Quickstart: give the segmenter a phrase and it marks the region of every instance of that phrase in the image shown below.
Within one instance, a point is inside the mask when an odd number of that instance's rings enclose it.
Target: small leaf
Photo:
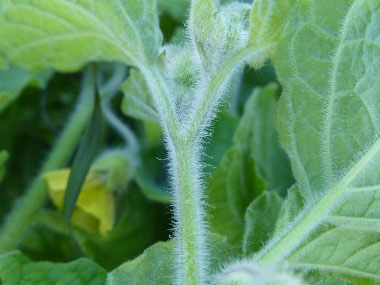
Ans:
[[[46,70],[36,73],[28,72],[21,68],[11,65],[8,70],[2,71],[0,69],[0,113],[13,101],[20,95],[24,88],[25,88],[29,85],[33,85],[43,89],[50,78],[52,74],[51,70]]]
[[[271,191],[276,191],[283,195],[287,189],[295,182],[291,171],[289,159],[280,145],[279,141],[278,134],[275,128],[275,119],[277,108],[277,100],[278,86],[274,83],[261,88],[256,88],[246,104],[245,108],[245,112],[251,112],[253,117],[253,131],[251,143],[252,155],[256,163],[257,174],[266,182],[266,190]]]
[[[277,222],[275,230],[275,234],[276,234],[286,229],[295,218],[300,214],[302,210],[305,205],[305,202],[303,198],[299,188],[295,185],[294,185],[288,190],[288,194],[282,206]]]
[[[279,37],[289,21],[290,14],[296,10],[296,0],[255,0],[253,3],[251,12],[250,21],[249,44],[257,48],[258,49],[266,47],[271,47],[268,51],[259,58],[257,58],[250,64],[256,68],[261,68],[267,59],[273,59]]]
[[[265,191],[248,206],[245,217],[245,231],[243,241],[243,253],[247,256],[251,255],[260,249],[269,239],[273,234],[278,216],[280,211],[283,200],[276,192],[269,192]]]
[[[166,169],[166,166],[163,160],[160,160],[159,157],[163,157],[165,155],[162,143],[159,144],[147,145],[141,149],[141,158],[139,166],[137,168],[135,180],[140,189],[143,193],[149,200],[169,204],[172,200],[172,196],[170,192],[168,192],[169,187],[168,182],[166,177],[168,176]]]
[[[208,71],[203,75],[209,76],[218,70],[222,66],[222,62],[226,62],[231,57],[238,51],[246,45],[246,35],[248,27],[249,5],[239,2],[234,2],[219,8],[219,1],[211,0],[194,0],[190,9],[189,30],[196,56],[201,70]]]
[[[134,69],[132,69],[129,76],[125,82],[121,85],[121,89],[124,93],[124,97],[122,103],[122,109],[123,113],[136,119],[154,121],[158,121],[158,115],[154,107],[154,106],[150,91],[146,85],[145,81],[140,72]]]
[[[5,170],[6,172],[5,166],[6,162],[8,159],[9,155],[7,151],[0,151],[0,183],[1,183],[5,175]]]
[[[175,279],[175,252],[174,254],[175,241],[161,242],[157,243],[145,250],[143,254],[131,261],[126,262],[119,267],[108,274],[107,285],[128,284],[173,284]],[[210,276],[218,270],[222,264],[223,264],[231,258],[231,251],[226,239],[216,234],[211,234],[208,236],[210,247],[210,256],[212,257],[210,260]]]
[[[209,209],[210,219],[210,228],[215,232],[227,236],[231,244],[236,247],[240,248],[244,227],[244,215],[247,207],[253,199],[259,195],[264,189],[264,183],[261,178],[257,176],[255,162],[252,155],[251,143],[253,132],[253,122],[254,114],[247,109],[242,118],[234,135],[234,145],[227,150],[219,166],[208,181],[209,185],[208,202],[210,205]]]
[[[74,209],[81,189],[85,180],[100,144],[100,137],[102,125],[102,116],[100,104],[98,95],[96,97],[95,104],[92,117],[84,136],[75,155],[64,199],[64,212],[67,220],[70,221]]]
[[[145,0],[137,1],[133,0],[89,1],[58,0],[44,1],[6,1],[0,3],[0,64],[5,65],[12,63],[20,65],[28,69],[36,69],[51,67],[61,71],[71,71],[76,70],[90,61],[117,61],[134,65],[144,65],[155,60],[162,40],[162,36],[159,29],[155,0]]]
[[[34,285],[41,284],[48,285],[63,284],[80,285],[95,284],[103,285],[106,280],[106,271],[92,261],[86,258],[81,258],[66,264],[62,263],[40,262],[33,262],[18,251],[13,251],[8,253],[0,255],[0,278],[3,284],[21,285],[26,284]]]
[[[220,112],[218,116],[213,124],[211,138],[207,139],[207,143],[205,147],[205,152],[206,156],[204,159],[206,166],[205,171],[208,171],[209,173],[213,173],[222,160],[223,156],[227,149],[233,145],[233,136],[237,126],[239,122],[238,117],[227,110],[223,110],[225,111]]]

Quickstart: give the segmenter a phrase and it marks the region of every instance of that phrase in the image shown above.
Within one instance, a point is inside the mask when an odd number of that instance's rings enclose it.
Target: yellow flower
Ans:
[[[115,216],[115,203],[112,191],[108,191],[107,182],[107,176],[104,172],[91,169],[87,176],[78,198],[75,210],[74,210],[71,222],[87,232],[94,233],[99,233],[102,235],[106,235],[113,227]],[[70,169],[63,169],[45,173],[44,177],[48,187],[49,195],[55,206],[61,211],[63,211],[65,193],[70,174]]]

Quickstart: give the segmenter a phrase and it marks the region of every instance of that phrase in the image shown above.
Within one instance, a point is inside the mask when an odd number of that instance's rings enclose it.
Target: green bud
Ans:
[[[130,181],[134,174],[135,167],[132,162],[132,159],[128,157],[128,155],[125,150],[118,149],[116,150],[109,150],[100,155],[91,168],[93,170],[103,172],[106,177],[106,182],[108,191],[115,192],[125,189]]]

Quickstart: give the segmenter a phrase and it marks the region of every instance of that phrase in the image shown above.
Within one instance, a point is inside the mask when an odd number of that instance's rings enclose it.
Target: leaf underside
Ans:
[[[17,64],[29,69],[40,69],[46,67],[52,67],[61,71],[72,71],[78,69],[88,62],[101,60],[108,61],[117,61],[134,65],[141,65],[151,62],[156,58],[162,39],[158,26],[158,19],[154,0],[144,0],[140,1],[128,0],[95,1],[87,0],[76,1],[72,0],[25,0],[19,1],[5,0],[0,3],[0,67],[12,63]]]
[[[281,141],[290,157],[293,171],[304,202],[308,205],[302,215],[293,222],[288,222],[287,226],[269,245],[260,258],[269,260],[270,254],[288,247],[279,258],[287,257],[288,261],[298,267],[321,270],[353,277],[380,281],[380,184],[380,140],[378,136],[380,125],[380,64],[380,2],[375,0],[299,1],[293,9],[292,16],[278,43],[278,49],[274,61],[278,76],[284,90],[280,100],[279,113],[277,122]],[[290,209],[297,206],[294,201],[286,205]]]

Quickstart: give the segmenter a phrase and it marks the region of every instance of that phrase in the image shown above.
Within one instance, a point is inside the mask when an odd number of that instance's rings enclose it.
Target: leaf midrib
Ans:
[[[353,0],[352,5],[348,8],[346,16],[343,21],[341,31],[339,35],[337,47],[332,59],[333,64],[330,75],[327,103],[327,107],[325,115],[325,123],[322,137],[322,141],[323,153],[325,157],[322,163],[323,164],[324,176],[327,183],[331,183],[333,179],[333,175],[331,153],[331,145],[330,138],[331,140],[332,114],[334,107],[335,98],[336,90],[336,84],[338,76],[338,69],[341,62],[340,58],[342,57],[346,36],[348,31],[347,27],[349,23],[352,18],[352,14],[358,9],[355,9],[356,5],[360,0]]]
[[[380,276],[376,274],[373,274],[365,272],[358,270],[356,270],[346,266],[341,266],[325,264],[314,263],[296,262],[292,263],[294,267],[298,267],[304,269],[318,269],[324,271],[335,273],[350,274],[350,275],[373,280],[373,279],[378,280],[380,280]]]
[[[319,202],[318,202],[312,207],[306,207],[306,208],[300,218],[296,219],[292,224],[287,227],[291,230],[284,231],[277,239],[275,239],[257,255],[258,262],[263,264],[272,263],[284,259],[296,249],[300,243],[306,239],[310,232],[318,226],[328,215],[333,209],[341,196],[348,188],[351,183],[370,162],[380,150],[380,138],[377,138],[373,145],[368,150],[347,172],[345,176],[334,186],[329,189]]]

